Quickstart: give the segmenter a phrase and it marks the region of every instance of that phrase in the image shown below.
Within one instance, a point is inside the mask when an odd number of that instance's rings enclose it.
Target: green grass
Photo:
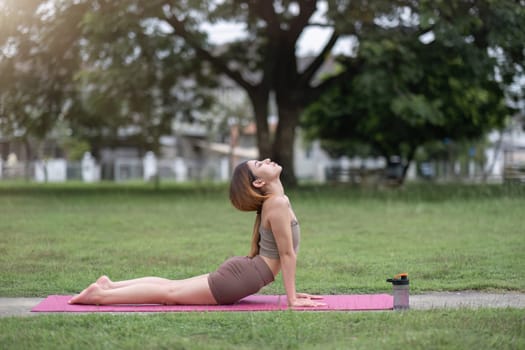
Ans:
[[[298,261],[297,286],[299,291],[328,294],[389,292],[391,288],[384,280],[398,272],[409,272],[411,293],[440,290],[525,291],[524,262],[525,186],[430,185],[420,184],[397,190],[358,189],[344,186],[304,186],[288,193],[301,224],[302,238]],[[0,296],[40,296],[76,293],[103,273],[117,280],[147,275],[180,278],[209,272],[229,256],[247,254],[254,214],[237,212],[227,201],[227,188],[223,185],[184,185],[162,184],[158,191],[149,185],[79,184],[51,185],[29,185],[0,182]],[[442,310],[374,313],[219,313],[136,315],[56,315],[0,319],[0,348],[276,348],[426,348],[524,348],[525,318],[522,310]],[[279,278],[262,293],[285,293]]]
[[[525,345],[524,329],[525,319],[521,310],[497,310],[475,310],[431,311],[348,313],[285,312],[255,313],[200,313],[140,315],[98,315],[66,316],[54,315],[23,318],[0,319],[0,346],[4,349],[75,349],[79,348],[98,349],[296,349],[495,349],[523,349]]]

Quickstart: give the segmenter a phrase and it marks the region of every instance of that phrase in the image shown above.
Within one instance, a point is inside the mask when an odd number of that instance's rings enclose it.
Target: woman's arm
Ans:
[[[287,296],[288,306],[299,307],[306,307],[323,306],[326,304],[314,300],[318,299],[322,299],[322,297],[296,292],[296,254],[293,247],[293,241],[291,224],[292,216],[287,197],[272,197],[265,202],[265,206],[266,216],[275,239],[279,253],[283,281]]]
[[[275,239],[279,253],[283,281],[286,292],[289,305],[294,305],[297,299],[295,283],[296,265],[296,254],[293,248],[293,241],[291,227],[291,217],[288,200],[284,197],[279,196],[275,196],[266,201],[264,210]]]

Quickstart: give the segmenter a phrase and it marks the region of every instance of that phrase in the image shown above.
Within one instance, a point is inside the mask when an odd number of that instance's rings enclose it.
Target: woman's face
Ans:
[[[263,160],[251,160],[247,162],[248,166],[255,177],[267,181],[275,178],[279,176],[282,170],[281,166],[267,158]]]

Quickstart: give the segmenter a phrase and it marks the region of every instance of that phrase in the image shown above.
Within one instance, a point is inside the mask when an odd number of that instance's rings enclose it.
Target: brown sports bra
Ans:
[[[277,245],[272,230],[264,228],[260,225],[259,230],[260,237],[259,244],[259,254],[266,257],[273,259],[278,259],[280,258]],[[300,238],[300,228],[299,224],[295,219],[291,222],[293,245],[294,251],[297,252],[298,250]]]

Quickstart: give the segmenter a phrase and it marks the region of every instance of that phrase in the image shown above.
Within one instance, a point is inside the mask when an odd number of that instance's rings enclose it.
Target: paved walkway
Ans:
[[[507,292],[509,293],[489,293],[469,291],[463,291],[461,292],[436,292],[410,296],[410,309],[423,310],[447,308],[453,309],[458,308],[525,308],[525,293]],[[0,317],[19,316],[31,316],[40,315],[44,313],[30,313],[31,308],[37,305],[44,298],[0,298]]]
[[[504,293],[490,293],[471,291],[463,291],[459,292],[436,292],[410,296],[410,308],[415,309],[455,308],[525,308],[525,293],[510,292]]]

